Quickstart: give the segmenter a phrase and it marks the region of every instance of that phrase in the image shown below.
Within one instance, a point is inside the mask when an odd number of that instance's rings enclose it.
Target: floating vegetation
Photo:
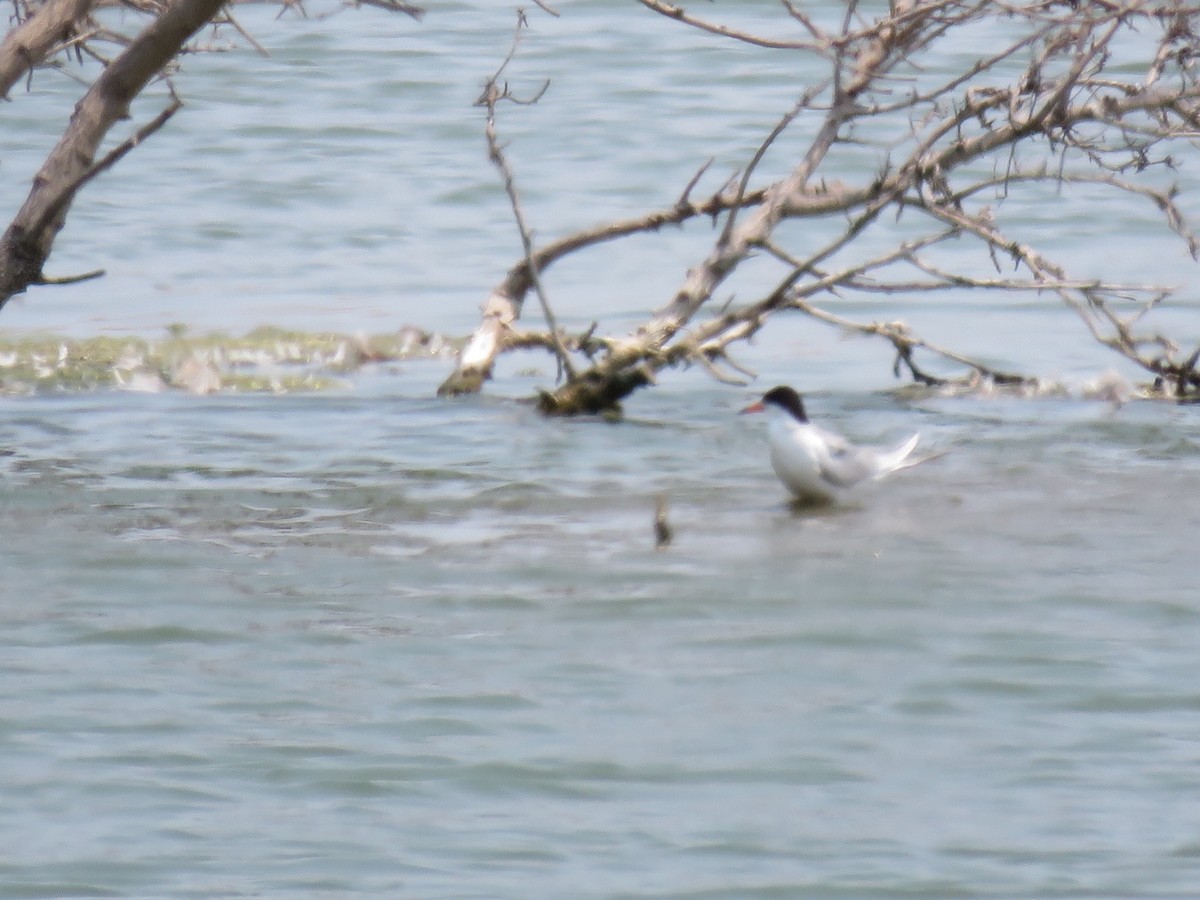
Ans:
[[[46,335],[0,336],[0,394],[23,394],[60,391],[67,392],[114,389],[145,392],[179,390],[197,394],[221,392],[308,392],[345,387],[347,377],[367,366],[392,364],[408,360],[453,357],[463,342],[407,326],[391,333],[376,335],[298,332],[271,327],[258,328],[241,337],[217,333],[191,335],[183,325],[172,325],[163,339],[106,336],[78,339]]]
[[[931,397],[949,397],[983,399],[998,397],[1033,400],[1050,399],[1072,399],[1105,401],[1119,406],[1131,401],[1150,399],[1187,403],[1160,381],[1152,383],[1134,381],[1115,371],[1109,370],[1087,377],[1082,377],[1071,382],[1039,378],[1024,379],[1019,382],[999,382],[984,376],[977,375],[936,385],[909,383],[893,390],[896,395],[915,400]]]

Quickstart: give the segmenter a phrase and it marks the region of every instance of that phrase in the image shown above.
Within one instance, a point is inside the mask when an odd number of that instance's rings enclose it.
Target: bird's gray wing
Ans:
[[[819,455],[816,461],[821,478],[833,486],[840,488],[848,488],[875,475],[877,471],[877,462],[875,453],[868,449],[854,446],[840,437],[823,431],[827,452]]]

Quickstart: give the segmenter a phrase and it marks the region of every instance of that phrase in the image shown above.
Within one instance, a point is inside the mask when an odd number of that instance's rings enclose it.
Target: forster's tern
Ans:
[[[813,425],[808,419],[801,396],[792,387],[780,386],[770,390],[757,402],[743,409],[742,413],[767,412],[770,417],[768,431],[771,463],[780,480],[797,499],[809,502],[828,503],[840,499],[859,483],[878,479],[894,471],[924,461],[905,462],[919,441],[919,434],[915,434],[895,447],[883,449],[855,446],[842,437]]]

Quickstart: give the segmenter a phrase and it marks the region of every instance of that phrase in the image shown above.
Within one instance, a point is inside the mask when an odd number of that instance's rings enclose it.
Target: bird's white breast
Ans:
[[[821,460],[827,452],[820,435],[813,426],[798,422],[786,415],[773,416],[769,428],[770,459],[777,476],[796,497],[831,500],[836,498],[836,487],[823,478],[821,472]]]

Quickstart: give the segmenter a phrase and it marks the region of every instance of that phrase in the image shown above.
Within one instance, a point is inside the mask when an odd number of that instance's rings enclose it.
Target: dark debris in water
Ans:
[[[0,336],[0,394],[24,394],[115,389],[142,392],[183,391],[198,394],[222,392],[312,392],[342,387],[344,378],[370,365],[389,364],[408,360],[454,357],[463,342],[408,326],[393,332],[378,335],[298,332],[268,326],[237,337],[217,332],[191,336],[183,326],[172,326],[164,339],[104,336],[80,339],[48,335]]]

